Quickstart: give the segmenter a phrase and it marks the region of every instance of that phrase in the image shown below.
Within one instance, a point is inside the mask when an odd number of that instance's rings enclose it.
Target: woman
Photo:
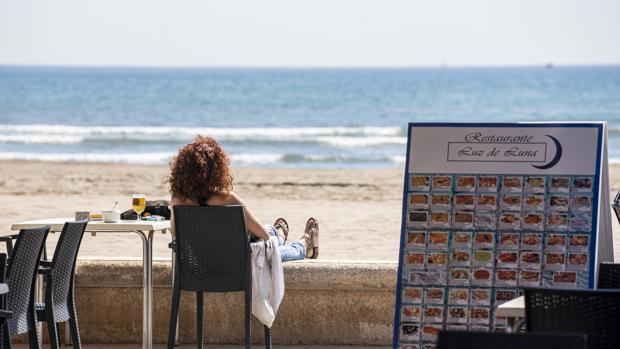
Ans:
[[[262,225],[256,217],[236,193],[232,191],[233,187],[228,157],[221,145],[212,137],[197,136],[194,142],[180,148],[178,156],[171,161],[171,171],[168,180],[172,206],[179,205],[202,205],[211,206],[240,205],[244,206],[246,224],[249,234],[257,239],[268,240],[270,236],[277,236],[279,244],[279,250],[283,261],[307,258],[317,258],[319,250],[318,241],[319,228],[317,219],[310,217],[307,222],[304,235],[297,241],[285,246],[289,231],[288,223],[282,218],[278,218],[273,225]]]

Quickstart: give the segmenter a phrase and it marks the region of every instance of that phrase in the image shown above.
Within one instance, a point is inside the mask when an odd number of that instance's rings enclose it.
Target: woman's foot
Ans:
[[[306,247],[306,258],[313,259],[318,258],[319,252],[319,228],[318,221],[312,217],[307,220],[305,231],[304,234],[301,239],[301,240],[305,241]]]
[[[289,227],[287,221],[283,218],[279,218],[274,222],[273,226],[276,230],[279,236],[282,238],[285,243],[287,239],[289,232]]]

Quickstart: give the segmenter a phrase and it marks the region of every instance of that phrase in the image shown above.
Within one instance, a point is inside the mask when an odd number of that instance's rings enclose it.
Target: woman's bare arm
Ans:
[[[265,240],[269,240],[269,235],[267,231],[250,209],[249,209],[237,194],[233,192],[230,192],[226,199],[228,205],[235,204],[243,206],[245,214],[246,225],[248,230],[252,235]]]

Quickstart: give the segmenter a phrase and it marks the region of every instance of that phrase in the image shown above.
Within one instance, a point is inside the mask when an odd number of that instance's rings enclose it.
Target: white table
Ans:
[[[153,238],[154,232],[159,231],[163,233],[170,230],[170,221],[121,221],[118,223],[104,223],[100,221],[92,221],[87,224],[85,232],[98,233],[135,233],[142,239],[143,245],[143,341],[142,345],[143,349],[152,349],[152,308],[153,282],[152,277],[153,247]],[[40,227],[44,225],[51,225],[50,233],[61,232],[65,222],[75,220],[71,218],[50,218],[23,222],[12,224],[11,229],[16,230]]]
[[[524,295],[499,305],[496,311],[496,316],[506,317],[508,324],[508,328],[510,332],[516,331],[523,322],[525,318],[525,308]]]

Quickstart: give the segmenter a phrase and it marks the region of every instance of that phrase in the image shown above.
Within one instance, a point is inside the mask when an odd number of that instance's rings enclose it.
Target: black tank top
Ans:
[[[211,194],[205,197],[198,198],[198,202],[200,206],[210,206],[208,205],[208,201],[212,196],[214,194]]]

